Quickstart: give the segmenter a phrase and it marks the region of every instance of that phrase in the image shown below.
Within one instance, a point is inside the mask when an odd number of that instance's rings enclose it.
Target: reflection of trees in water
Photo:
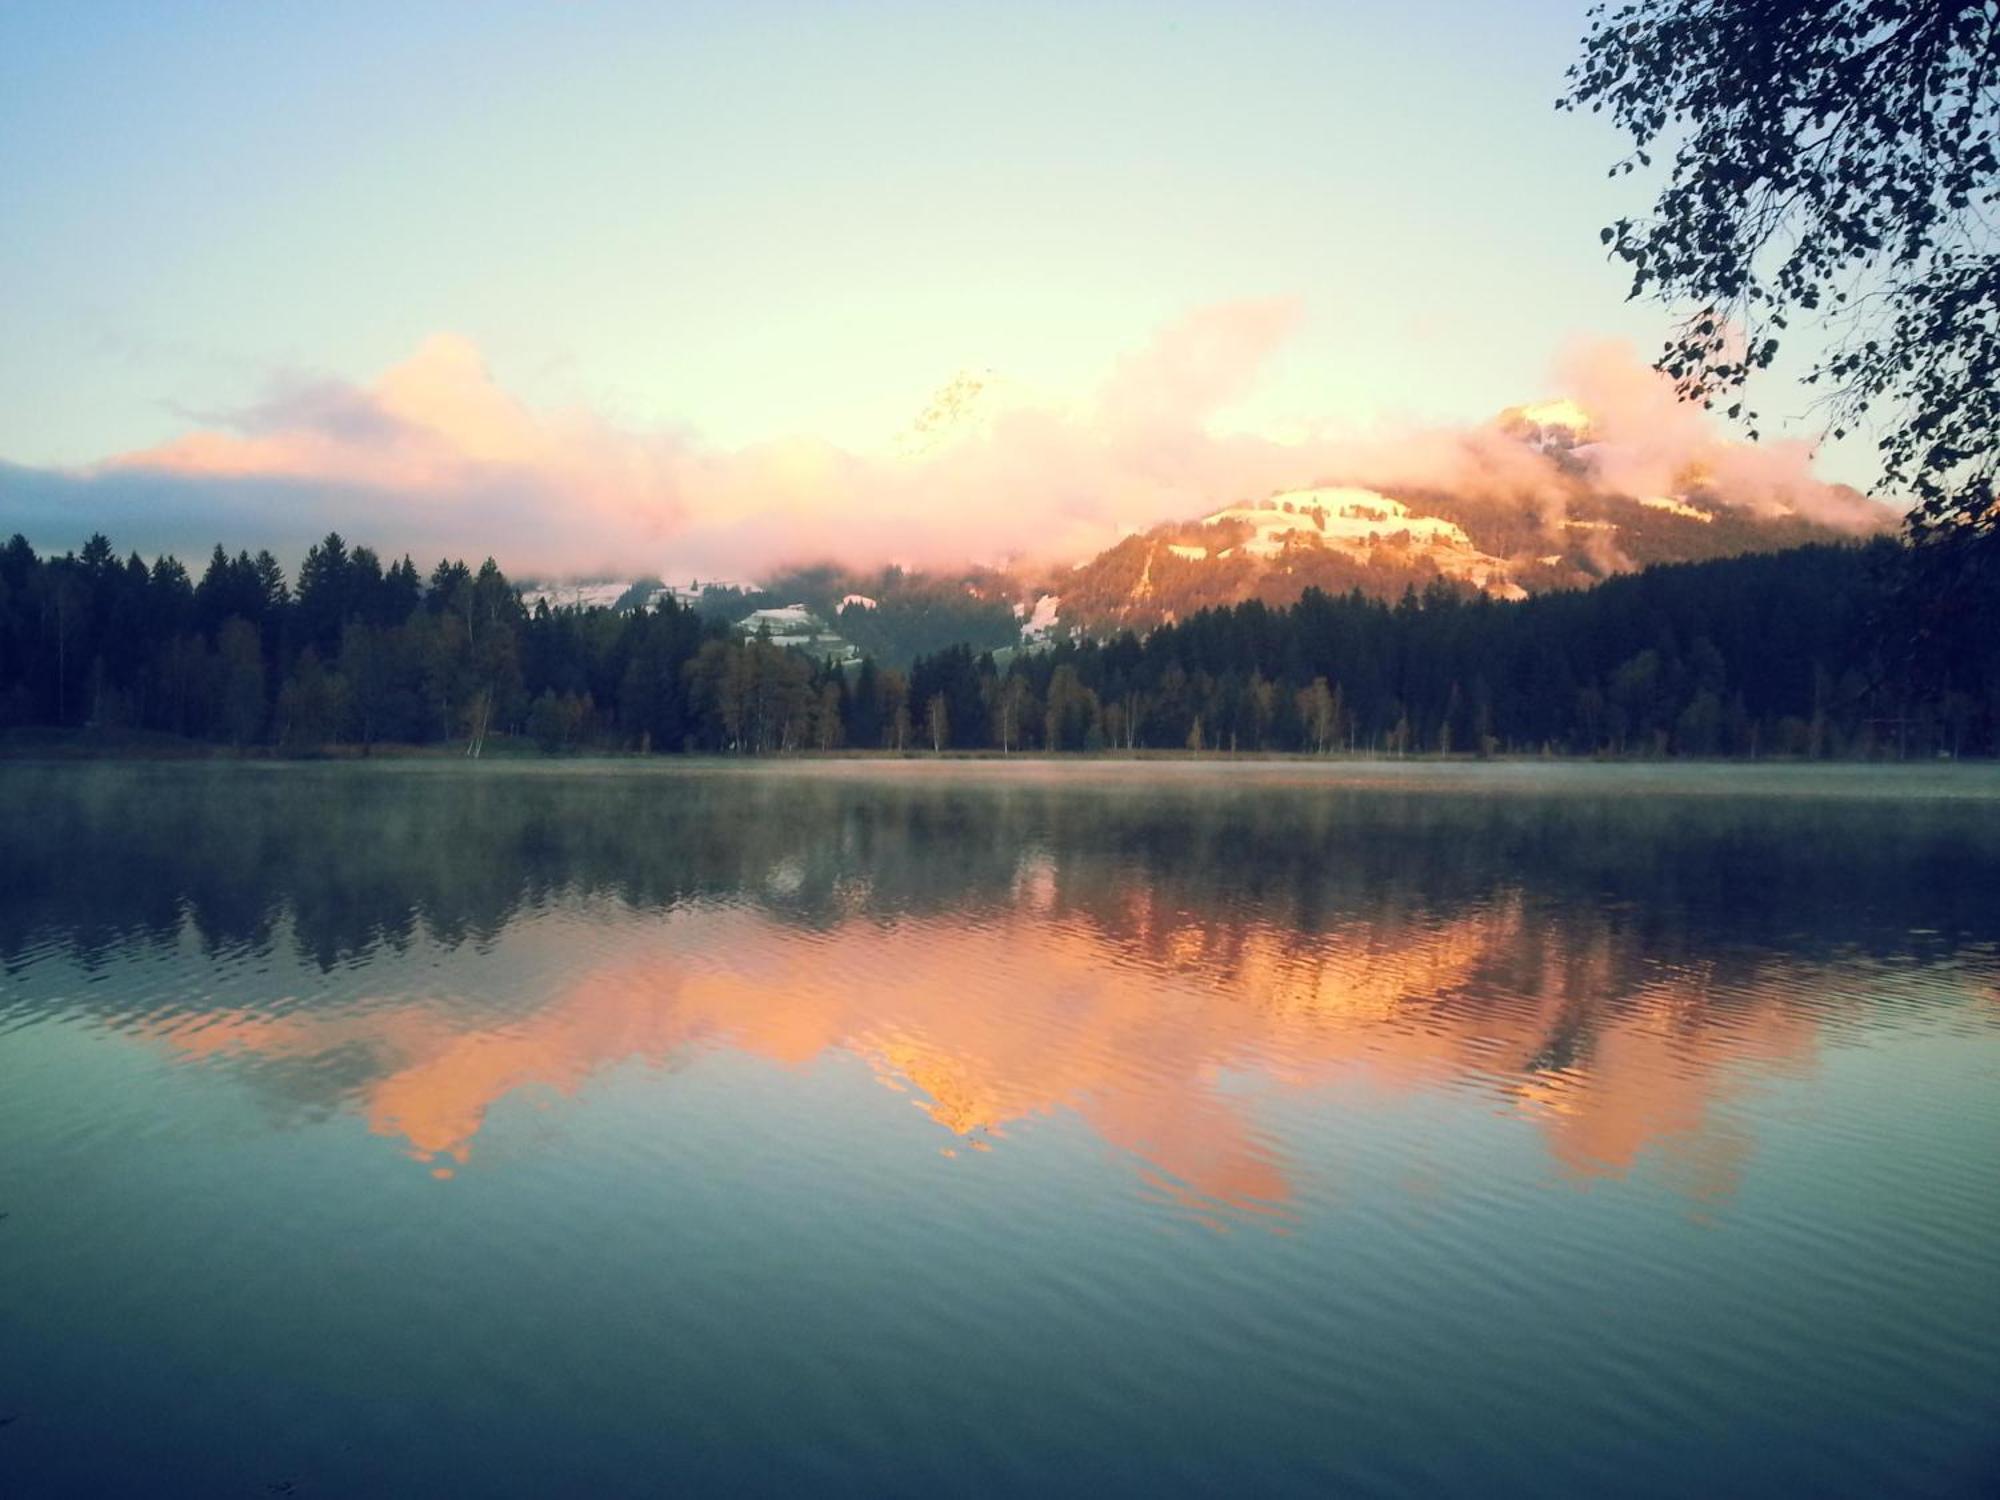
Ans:
[[[513,943],[462,992],[230,1003],[204,989],[146,1024],[186,1055],[240,1057],[290,1109],[326,1109],[359,1097],[376,1129],[461,1160],[493,1100],[532,1082],[565,1088],[631,1055],[659,1064],[704,1038],[786,1062],[845,1047],[928,1094],[932,1119],[966,1137],[1050,1108],[1079,1108],[1101,1134],[1218,1201],[1273,1202],[1288,1191],[1242,1105],[1214,1089],[1213,1070],[1244,1066],[1300,1082],[1358,1064],[1388,1085],[1478,1076],[1544,1122],[1557,1156],[1574,1171],[1619,1170],[1656,1139],[1699,1142],[1691,1171],[1706,1190],[1729,1181],[1741,1148],[1704,1122],[1731,1056],[1783,1067],[1810,1055],[1821,1021],[1878,978],[1899,997],[1965,995],[1964,975],[1912,988],[1889,970],[1953,952],[1990,956],[2000,917],[1982,897],[2000,855],[1996,810],[1911,804],[1484,796],[1136,781],[1124,784],[750,773],[603,775],[394,767],[23,772],[0,779],[0,815],[21,832],[0,883],[0,954],[13,966],[57,944],[88,965],[129,947],[197,940],[224,956],[289,944],[323,969],[422,942],[483,949],[518,917],[563,901],[615,901],[642,919]],[[62,1003],[116,1014],[147,1001],[91,985]],[[720,971],[689,961],[709,948],[729,957]]]
[[[436,769],[268,767],[11,769],[0,783],[9,857],[0,867],[0,957],[14,963],[29,947],[57,939],[83,960],[135,939],[178,941],[184,919],[211,949],[267,946],[284,916],[303,953],[324,966],[412,940],[419,925],[445,946],[491,939],[518,913],[567,895],[610,896],[640,910],[700,899],[752,903],[787,924],[1004,910],[1024,898],[1023,867],[1041,870],[1052,915],[1085,917],[1108,933],[1158,943],[1188,925],[1219,955],[1249,919],[1310,935],[1359,916],[1388,925],[1518,898],[1540,920],[1562,924],[1587,911],[1631,944],[1667,962],[1750,945],[1809,955],[1846,947],[1880,955],[1994,940],[2000,920],[1988,893],[2000,859],[2000,811],[1976,804],[1460,795],[1261,786],[1235,790],[1133,782],[1122,786],[741,774],[659,775],[450,774]]]

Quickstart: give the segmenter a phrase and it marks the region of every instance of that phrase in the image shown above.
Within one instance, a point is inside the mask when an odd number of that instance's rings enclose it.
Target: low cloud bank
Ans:
[[[516,574],[651,571],[746,577],[801,559],[931,565],[1087,556],[1128,530],[1300,485],[1330,482],[1433,491],[1535,509],[1553,530],[1576,494],[1598,489],[1642,498],[1687,495],[1764,514],[1797,513],[1847,531],[1877,530],[1895,519],[1890,509],[1812,475],[1810,444],[1736,442],[1702,411],[1684,406],[1628,346],[1596,345],[1570,350],[1554,372],[1566,404],[1530,410],[1571,416],[1556,446],[1518,422],[1291,441],[1214,430],[1215,416],[1245,394],[1300,318],[1295,300],[1226,303],[1194,312],[1115,364],[1100,388],[1081,400],[1055,401],[976,375],[954,380],[913,429],[876,454],[803,437],[721,450],[679,432],[621,429],[586,411],[533,409],[497,386],[470,341],[440,334],[367,386],[332,380],[285,380],[249,409],[214,415],[172,442],[76,471],[0,466],[0,528],[61,548],[100,528],[122,546],[199,555],[213,542],[270,547],[288,560],[331,527],[393,554],[494,556]]]

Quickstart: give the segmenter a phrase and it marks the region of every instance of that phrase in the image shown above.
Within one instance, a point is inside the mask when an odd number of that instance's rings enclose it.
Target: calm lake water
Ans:
[[[1990,1495],[2000,1468],[2000,775],[1980,769],[841,764],[736,768],[411,764],[0,767],[0,1494],[258,1496],[776,1494]]]

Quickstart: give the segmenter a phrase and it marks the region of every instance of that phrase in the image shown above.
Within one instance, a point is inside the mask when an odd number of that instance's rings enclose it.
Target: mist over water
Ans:
[[[0,1493],[27,1494],[997,1493],[1984,1494],[2000,1459],[2000,777],[1981,769],[855,763],[667,767],[404,764],[0,767],[0,1393]]]

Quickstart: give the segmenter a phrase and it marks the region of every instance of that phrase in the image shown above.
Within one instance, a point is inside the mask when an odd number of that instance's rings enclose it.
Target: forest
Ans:
[[[77,552],[43,557],[18,534],[0,550],[0,738],[23,747],[159,744],[162,737],[244,753],[360,753],[389,748],[762,754],[809,751],[1187,751],[1261,753],[1899,758],[2000,753],[2000,590],[1955,590],[1950,610],[1932,608],[1917,548],[1887,540],[1648,568],[1581,589],[1503,603],[1440,582],[1392,601],[1309,590],[1289,609],[1255,602],[1201,611],[1152,631],[1016,651],[953,646],[897,670],[867,658],[843,668],[741,633],[670,598],[638,611],[532,607],[496,565],[441,561],[427,573],[330,533],[289,578],[275,557],[216,548],[197,579],[175,558],[120,557],[101,534]]]

